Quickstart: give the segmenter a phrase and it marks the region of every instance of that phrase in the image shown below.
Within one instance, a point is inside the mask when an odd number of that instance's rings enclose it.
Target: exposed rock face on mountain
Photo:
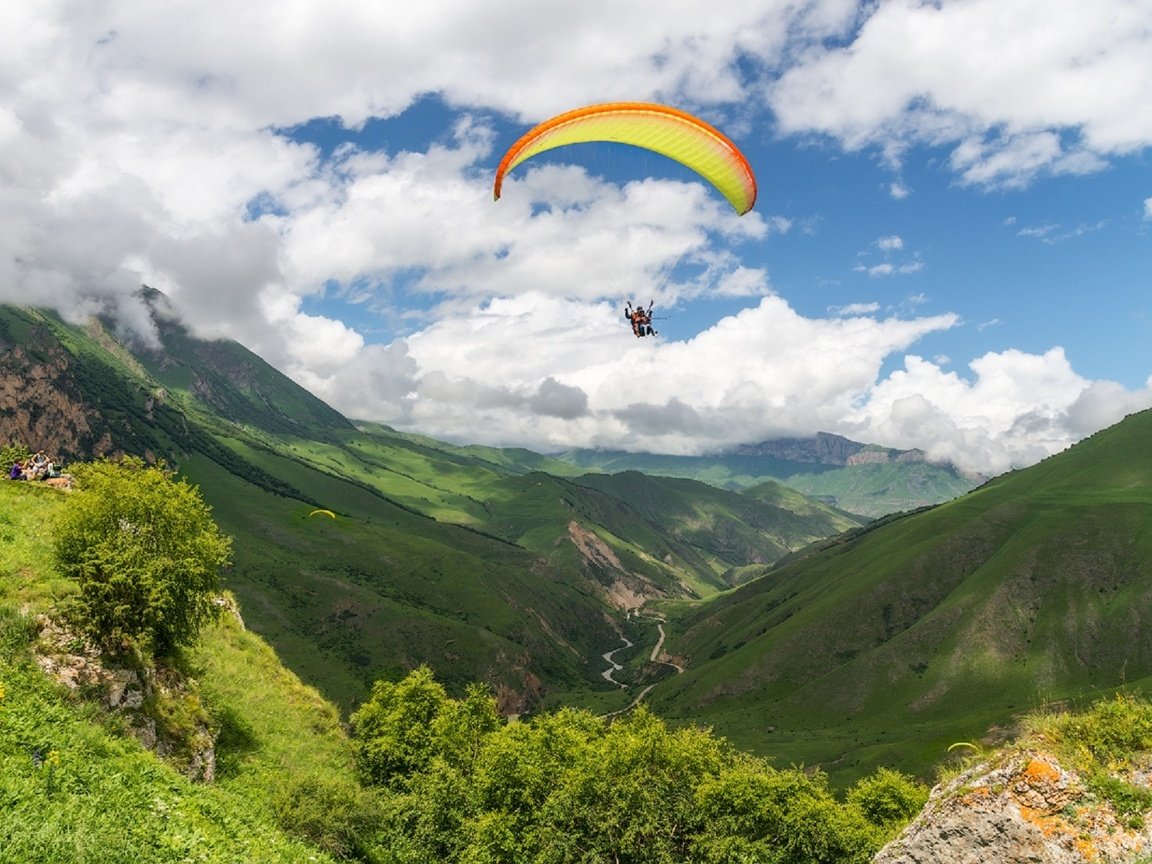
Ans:
[[[1052,755],[1032,748],[1006,753],[974,767],[934,789],[924,810],[901,835],[878,853],[873,864],[1080,864],[1144,860],[1152,841],[1152,829],[1132,827],[1144,820],[1119,819],[1113,805],[1090,790],[1082,777],[1062,766]]]
[[[14,344],[10,337],[0,332],[0,442],[21,441],[33,451],[44,449],[52,455],[69,459],[89,454],[104,455],[113,450],[113,442],[100,411],[90,408],[70,384],[74,371],[71,357],[60,345],[53,334],[45,328],[33,328],[28,331],[22,344]]]
[[[62,462],[129,452],[178,464],[182,455],[194,451],[208,452],[218,461],[230,461],[203,432],[222,423],[319,438],[335,429],[351,430],[352,423],[236,342],[195,340],[178,322],[164,317],[161,309],[153,309],[159,345],[128,345],[112,334],[110,323],[93,318],[80,330],[45,311],[4,305],[0,310],[0,444],[18,442]],[[148,303],[159,303],[159,295],[146,289],[140,293]]]
[[[868,464],[885,464],[891,462],[925,462],[924,452],[917,450],[900,450],[859,443],[834,434],[819,432],[815,436],[804,438],[784,438],[743,445],[733,451],[734,455],[747,456],[767,456],[799,463],[846,466]]]

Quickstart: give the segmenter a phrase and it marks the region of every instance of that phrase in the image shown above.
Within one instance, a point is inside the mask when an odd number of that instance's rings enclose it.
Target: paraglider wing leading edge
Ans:
[[[560,114],[538,125],[523,136],[506,152],[497,169],[494,185],[494,199],[499,199],[505,175],[523,162],[543,152],[572,144],[599,141],[624,143],[653,151],[679,162],[708,180],[729,202],[740,216],[754,207],[757,192],[755,177],[747,160],[733,142],[717,129],[690,114],[667,106],[645,103],[620,102],[589,106]]]

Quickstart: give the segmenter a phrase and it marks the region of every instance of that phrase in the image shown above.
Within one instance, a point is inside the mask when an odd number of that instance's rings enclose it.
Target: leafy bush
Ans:
[[[215,617],[218,607],[212,602],[219,587],[219,571],[230,562],[231,540],[220,532],[196,489],[160,467],[148,467],[142,460],[130,457],[118,462],[102,461],[75,467],[77,487],[55,524],[54,553],[61,573],[78,581],[80,589],[72,614],[80,628],[107,649],[122,650],[134,644],[154,655],[166,654],[178,645],[194,643],[203,625]]]
[[[1152,792],[1144,786],[1131,783],[1125,777],[1133,765],[1134,757],[1152,751],[1152,702],[1129,693],[1119,693],[1112,698],[1099,700],[1083,712],[1075,714],[1062,713],[1053,717],[1042,717],[1034,721],[1037,731],[1057,746],[1086,777],[1089,787],[1098,795],[1112,804],[1118,815],[1132,829],[1143,828],[1145,813],[1152,809]]]
[[[1152,750],[1152,704],[1129,694],[1117,694],[1114,698],[1097,702],[1088,711],[1078,715],[1065,715],[1058,724],[1059,736],[1066,742],[1087,752],[1096,761],[1107,767],[1126,763],[1133,753]]]
[[[5,478],[8,471],[15,462],[25,463],[30,459],[32,454],[25,445],[17,443],[13,443],[0,447],[0,467],[5,473]]]
[[[694,846],[698,860],[712,864],[739,864],[763,861],[778,864],[826,864],[870,861],[880,845],[879,833],[856,808],[839,804],[828,790],[824,775],[817,773],[810,776],[797,769],[777,770],[755,757],[742,756],[716,777],[704,779],[697,788],[700,824]]]
[[[385,785],[426,768],[438,749],[432,733],[432,725],[448,707],[449,699],[443,686],[436,682],[428,666],[420,666],[399,683],[376,681],[369,699],[351,716],[351,724],[356,740],[356,759],[362,775],[369,783]]]
[[[892,771],[859,788],[852,803],[840,803],[828,789],[825,776],[795,769],[777,770],[761,759],[739,752],[704,728],[672,728],[643,707],[611,722],[585,711],[566,709],[525,722],[502,724],[494,718],[491,698],[474,688],[463,701],[451,699],[423,666],[398,683],[378,682],[369,701],[353,716],[353,733],[364,778],[386,787],[378,850],[384,861],[399,863],[437,861],[470,864],[595,864],[599,862],[731,864],[867,864],[919,795],[915,784]]]
[[[847,793],[847,803],[858,808],[870,823],[884,829],[903,825],[920,812],[930,795],[927,786],[900,772],[880,767],[875,774],[861,779]]]

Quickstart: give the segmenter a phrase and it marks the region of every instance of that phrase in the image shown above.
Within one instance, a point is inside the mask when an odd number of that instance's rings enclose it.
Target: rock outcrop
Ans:
[[[874,864],[1110,864],[1142,860],[1152,848],[1152,832],[1141,818],[1119,818],[1113,804],[1091,790],[1080,774],[1063,766],[1052,754],[1036,749],[1008,750],[967,770],[935,788],[921,814],[874,858]],[[1136,776],[1125,780],[1147,783]]]
[[[199,704],[195,683],[175,669],[156,663],[120,665],[111,661],[96,648],[61,623],[41,615],[38,620],[39,633],[35,655],[37,664],[51,677],[73,691],[100,702],[106,710],[123,718],[127,727],[143,746],[176,765],[191,780],[211,783],[215,778],[215,739],[203,711],[194,711]],[[158,719],[169,713],[163,707],[179,702],[184,704],[183,715],[202,713],[202,719],[178,730]]]

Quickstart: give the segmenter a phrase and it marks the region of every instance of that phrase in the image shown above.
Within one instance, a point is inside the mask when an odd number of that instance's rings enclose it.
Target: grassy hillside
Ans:
[[[252,628],[269,638],[291,666],[345,707],[354,704],[377,676],[395,676],[428,662],[451,687],[481,679],[499,687],[503,706],[513,712],[536,702],[545,690],[613,689],[600,678],[600,655],[616,640],[617,612],[652,597],[704,597],[735,582],[751,564],[769,562],[847,522],[800,498],[747,498],[693,483],[657,486],[647,479],[578,481],[574,467],[524,450],[453,446],[372,424],[354,425],[236,343],[199,341],[164,316],[162,296],[148,292],[162,344],[125,346],[98,320],[81,329],[39,310],[0,307],[0,379],[18,396],[14,410],[0,412],[0,442],[6,438],[68,456],[126,452],[168,460],[200,487],[224,529],[238,539],[239,553],[228,582],[245,603]],[[316,507],[332,510],[338,518],[306,518]],[[23,405],[48,406],[36,417],[21,411]]]
[[[525,549],[472,530],[445,525],[397,505],[365,489],[317,472],[307,483],[336,518],[311,516],[312,506],[267,493],[241,481],[208,460],[193,457],[185,466],[222,524],[237,537],[235,564],[226,581],[246,606],[250,625],[274,643],[293,668],[347,707],[361,697],[376,677],[396,677],[424,661],[436,667],[453,688],[478,679],[522,693],[546,680],[571,686],[593,674],[584,664],[607,632],[601,605],[570,585]],[[299,465],[301,477],[311,470]]]
[[[334,860],[317,848],[284,832],[277,803],[309,778],[333,785],[345,782],[352,768],[350,748],[335,710],[284,668],[266,644],[229,616],[213,627],[186,660],[200,680],[202,696],[219,730],[217,783],[196,785],[123,733],[116,718],[46,677],[32,660],[35,615],[71,592],[72,586],[55,575],[50,563],[49,524],[62,494],[30,484],[0,482],[0,728],[0,862],[8,864],[62,864],[80,861],[105,862],[321,862]]]
[[[191,685],[216,734],[215,782],[194,784],[128,735],[124,715],[103,706],[101,689],[91,684],[72,691],[49,678],[34,659],[47,637],[37,634],[37,614],[56,611],[75,587],[52,571],[50,546],[53,515],[68,502],[66,494],[32,483],[2,483],[0,487],[0,836],[0,864],[70,864],[74,862],[256,862],[549,860],[592,852],[597,859],[658,863],[699,859],[698,850],[719,861],[729,846],[800,862],[817,846],[825,861],[860,864],[905,822],[926,793],[903,778],[884,774],[840,803],[818,777],[776,768],[736,751],[704,729],[674,731],[644,710],[610,723],[589,713],[566,711],[531,722],[502,723],[482,691],[471,690],[467,704],[449,702],[425,668],[373,694],[374,724],[354,718],[358,741],[347,738],[336,709],[284,668],[264,641],[245,629],[231,606],[175,663],[193,676]],[[780,801],[767,808],[744,792],[749,785]],[[901,797],[880,819],[870,803]],[[406,761],[365,757],[402,752]]]
[[[1152,412],[1143,412],[1034,467],[996,479],[959,500],[866,529],[707,604],[685,608],[677,615],[668,650],[691,660],[689,672],[662,685],[651,696],[661,712],[711,723],[739,744],[765,752],[790,754],[849,777],[882,762],[922,771],[952,742],[982,737],[993,727],[1010,725],[1015,714],[1049,701],[1078,698],[1152,677]]]
[[[616,638],[609,612],[654,596],[706,596],[729,585],[724,576],[745,563],[773,560],[839,525],[835,518],[799,517],[785,508],[686,481],[654,481],[645,477],[564,479],[540,473],[507,476],[474,457],[456,459],[422,445],[412,450],[366,433],[347,434],[342,445],[300,441],[277,449],[228,442],[247,462],[297,488],[310,490],[313,504],[279,496],[243,481],[211,460],[192,455],[182,464],[229,531],[242,539],[228,582],[245,603],[252,626],[273,641],[292,666],[345,706],[351,705],[377,676],[394,677],[422,662],[432,665],[451,688],[482,679],[523,695],[545,685],[556,690],[600,685],[601,654]],[[307,517],[315,505],[334,511],[338,518]]]

